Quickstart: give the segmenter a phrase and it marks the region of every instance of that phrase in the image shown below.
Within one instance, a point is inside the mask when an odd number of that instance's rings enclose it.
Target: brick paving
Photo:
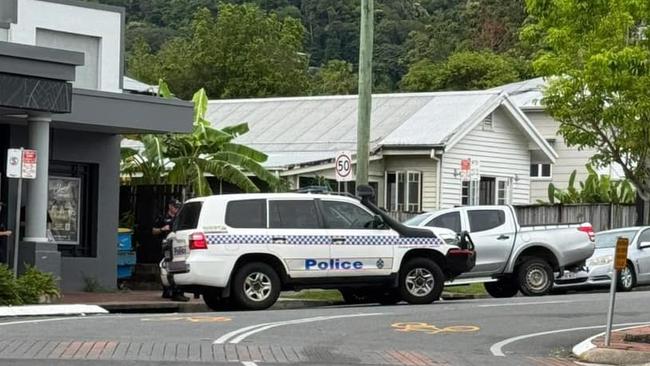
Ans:
[[[624,338],[629,335],[633,338],[645,335],[650,335],[650,326],[644,326],[622,331],[616,331],[612,333],[610,349],[614,349],[630,351],[646,352],[650,352],[650,343],[640,342],[634,342],[628,341]],[[604,336],[596,338],[592,341],[598,348],[606,348],[604,344]]]
[[[449,355],[400,350],[360,350],[353,348],[338,348],[311,346],[299,347],[268,345],[245,345],[237,344],[213,345],[209,343],[184,343],[118,342],[110,340],[94,341],[5,340],[0,340],[0,359],[57,359],[94,360],[143,361],[169,361],[205,363],[250,361],[276,364],[295,363],[386,365],[425,366],[453,365],[458,363],[448,359]],[[544,365],[561,366],[574,364],[568,360],[549,358],[528,358],[530,365]]]

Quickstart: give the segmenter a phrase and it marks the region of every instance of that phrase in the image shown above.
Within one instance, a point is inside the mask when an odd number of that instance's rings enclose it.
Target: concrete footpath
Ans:
[[[574,355],[583,361],[593,363],[611,365],[639,365],[650,366],[650,324],[645,325],[620,329],[613,332],[611,339],[610,346],[606,347],[603,333],[599,334],[588,339],[577,345],[573,349]]]

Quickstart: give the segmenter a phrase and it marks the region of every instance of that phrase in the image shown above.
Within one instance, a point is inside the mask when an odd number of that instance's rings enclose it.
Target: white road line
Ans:
[[[80,320],[85,319],[92,319],[96,320],[101,319],[110,319],[121,318],[125,319],[134,318],[142,318],[144,314],[125,314],[105,315],[97,314],[99,315],[85,316],[77,316],[79,315],[72,316],[52,318],[27,320],[13,321],[0,322],[0,326],[13,325],[36,323],[50,322],[59,321]],[[177,315],[179,313],[167,313],[163,314],[149,314],[146,316],[150,318],[155,317],[161,317]]]
[[[547,335],[561,333],[571,332],[575,331],[584,330],[604,328],[606,325],[597,325],[595,326],[591,326],[579,327],[548,331],[535,333],[509,338],[505,340],[498,342],[494,344],[490,347],[490,352],[495,356],[504,357],[505,355],[502,350],[503,347],[515,342],[530,338]],[[647,322],[643,322],[627,323],[613,325],[617,327],[648,324],[650,322],[646,321]]]
[[[478,305],[478,307],[494,307],[515,306],[538,305],[548,304],[552,304],[573,303],[578,301],[564,300],[557,300],[555,301],[548,301],[530,302],[512,303],[494,304],[490,304]]]
[[[213,342],[213,344],[222,344],[227,343],[236,344],[254,334],[262,332],[269,329],[281,326],[300,324],[345,318],[373,316],[384,315],[384,313],[360,313],[356,314],[351,314],[332,316],[323,316],[290,320],[286,321],[281,321],[269,323],[263,323],[242,328],[228,333],[222,336]]]
[[[258,366],[255,362],[249,361],[242,361],[242,365],[245,366]]]

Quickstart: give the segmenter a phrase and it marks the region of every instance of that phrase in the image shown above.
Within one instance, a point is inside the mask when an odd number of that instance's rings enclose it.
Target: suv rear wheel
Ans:
[[[399,289],[400,297],[407,302],[411,304],[427,304],[439,299],[443,289],[445,277],[439,266],[432,260],[424,258],[415,258],[406,262],[400,272]]]
[[[260,262],[254,262],[245,264],[238,269],[234,276],[231,291],[234,302],[241,308],[252,310],[260,310],[265,309],[273,305],[279,296],[281,284],[280,278],[277,273],[270,265]]]
[[[517,277],[521,293],[527,296],[541,296],[549,293],[553,285],[554,277],[552,268],[548,262],[539,258],[531,258],[524,261],[519,267],[517,273]]]

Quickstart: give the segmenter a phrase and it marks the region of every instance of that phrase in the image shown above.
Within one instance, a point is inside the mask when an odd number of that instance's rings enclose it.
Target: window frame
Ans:
[[[436,216],[430,219],[425,225],[427,227],[440,227],[448,229],[454,231],[458,233],[462,232],[463,228],[462,220],[462,216],[460,211],[449,211],[451,212],[446,212]],[[458,231],[443,226],[439,226],[431,225],[434,221],[446,215],[456,215],[458,220]]]
[[[414,170],[393,170],[395,171],[385,170],[384,201],[384,206],[388,212],[421,212],[422,210],[423,171]],[[410,188],[409,186],[411,182],[410,177],[413,173],[418,176],[417,182],[418,186],[417,191],[417,203],[414,210],[409,209],[411,205],[409,202],[410,193]],[[391,191],[388,179],[389,175],[394,175],[396,187],[395,198],[396,200],[395,207],[392,207],[391,195]],[[404,180],[404,202],[400,203],[399,176],[403,174]],[[400,211],[400,205],[402,208]]]
[[[552,180],[553,176],[553,164],[549,163],[530,163],[529,171],[529,175],[532,181],[533,180]],[[542,175],[544,165],[549,165],[549,175],[547,176]],[[533,166],[537,166],[537,175],[532,175],[532,168]]]
[[[491,112],[483,119],[481,123],[482,125],[482,130],[485,131],[494,131],[494,119],[493,112]]]

